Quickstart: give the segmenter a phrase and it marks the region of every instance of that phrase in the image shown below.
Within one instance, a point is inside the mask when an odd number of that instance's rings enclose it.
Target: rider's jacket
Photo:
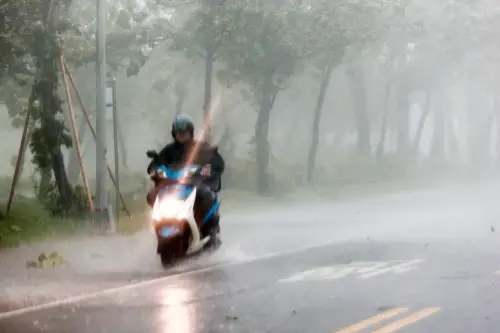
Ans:
[[[220,190],[220,177],[225,168],[225,161],[219,153],[216,147],[212,147],[207,143],[203,141],[193,141],[192,143],[184,144],[177,142],[173,142],[168,144],[159,152],[157,161],[153,161],[148,165],[147,172],[149,173],[151,169],[156,166],[156,163],[164,165],[188,163],[190,164],[211,165],[212,177],[206,179],[204,183],[214,190],[216,191]]]

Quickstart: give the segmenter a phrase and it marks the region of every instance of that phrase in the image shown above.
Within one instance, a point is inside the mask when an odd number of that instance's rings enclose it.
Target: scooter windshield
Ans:
[[[167,167],[162,165],[157,168],[157,174],[162,178],[174,180],[182,180],[183,178],[187,178],[191,176],[199,170],[200,166],[195,164],[193,164],[180,168],[176,168],[171,166]]]
[[[171,185],[163,187],[159,192],[157,197],[161,200],[166,197],[169,197],[174,198],[180,200],[186,200],[192,192],[194,188],[194,186],[175,184],[176,185]]]

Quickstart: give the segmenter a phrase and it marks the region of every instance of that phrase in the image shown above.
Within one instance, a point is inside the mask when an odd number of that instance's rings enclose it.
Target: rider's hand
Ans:
[[[211,165],[208,164],[203,166],[200,172],[201,176],[206,177],[210,176],[211,174]]]

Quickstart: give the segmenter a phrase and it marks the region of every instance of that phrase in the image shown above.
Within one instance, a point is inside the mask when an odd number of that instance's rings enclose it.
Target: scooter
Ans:
[[[169,266],[178,259],[199,253],[205,250],[216,250],[221,244],[218,231],[215,226],[215,218],[214,214],[220,204],[219,200],[203,193],[196,184],[201,177],[199,174],[200,166],[194,164],[185,166],[168,166],[159,165],[150,171],[150,177],[155,184],[155,197],[152,206],[152,225],[158,242],[157,251],[164,266]],[[148,151],[147,156],[155,161],[159,155],[154,151]]]

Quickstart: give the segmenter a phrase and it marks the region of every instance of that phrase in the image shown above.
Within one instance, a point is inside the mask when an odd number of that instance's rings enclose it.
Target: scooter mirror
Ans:
[[[146,153],[147,157],[151,158],[152,159],[156,158],[158,155],[156,151],[154,150],[148,150]]]

